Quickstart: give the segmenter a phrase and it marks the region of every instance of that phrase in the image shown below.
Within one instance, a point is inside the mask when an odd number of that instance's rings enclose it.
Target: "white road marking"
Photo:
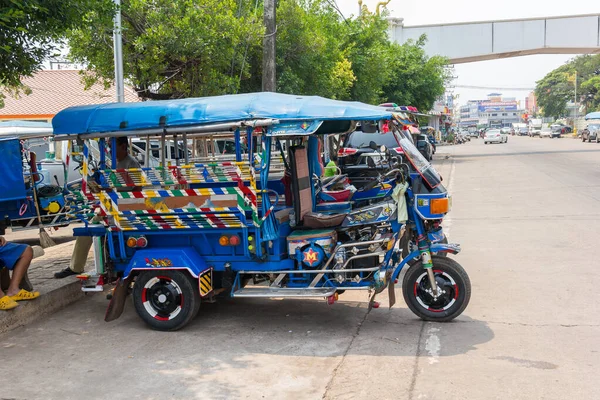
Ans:
[[[439,357],[441,349],[441,342],[437,334],[440,330],[440,329],[432,326],[427,329],[427,337],[425,347],[425,349],[429,355],[428,361],[430,365],[434,364],[439,362]]]

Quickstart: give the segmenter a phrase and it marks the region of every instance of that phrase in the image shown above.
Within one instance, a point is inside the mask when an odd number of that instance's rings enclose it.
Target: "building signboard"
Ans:
[[[481,102],[478,107],[479,112],[487,112],[508,111],[517,111],[517,101],[510,101],[508,102]]]

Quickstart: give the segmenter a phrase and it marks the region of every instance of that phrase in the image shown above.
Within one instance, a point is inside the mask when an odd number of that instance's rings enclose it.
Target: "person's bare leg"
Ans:
[[[13,296],[17,294],[20,290],[19,285],[29,266],[33,258],[33,250],[29,245],[25,250],[21,256],[17,261],[14,267],[10,285],[8,289],[6,294],[9,296]]]

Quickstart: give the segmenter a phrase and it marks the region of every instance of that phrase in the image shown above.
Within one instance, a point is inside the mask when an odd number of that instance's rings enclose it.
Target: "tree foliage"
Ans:
[[[122,29],[124,76],[143,99],[163,99],[196,96],[207,96],[235,92],[239,84],[239,76],[249,75],[249,66],[243,62],[248,46],[258,46],[263,29],[260,15],[241,7],[246,3],[233,0],[124,0],[122,4]],[[72,58],[87,65],[89,84],[98,79],[110,82],[114,74],[112,38],[112,16],[103,14],[92,8],[85,16],[86,24],[72,31],[69,37]]]
[[[577,85],[577,102],[584,104],[589,111],[597,110],[600,106],[600,55],[583,55],[574,58],[565,64],[547,74],[544,78],[537,82],[535,92],[540,107],[544,115],[550,117],[562,117],[567,115],[567,102],[575,100],[575,85]]]
[[[423,36],[415,43],[409,43],[402,45],[392,44],[392,54],[390,65],[391,73],[389,81],[383,88],[384,96],[399,104],[406,104],[413,105],[422,110],[429,110],[437,98],[444,93],[445,85],[450,78],[449,73],[445,68],[448,60],[439,56],[427,57],[423,48],[427,37]]]
[[[34,72],[39,69],[44,61],[55,53],[66,31],[80,24],[81,17],[91,4],[99,11],[110,14],[112,5],[111,1],[93,0],[0,0],[0,86],[14,93],[19,92],[21,76],[29,76]]]
[[[125,78],[146,100],[260,91],[262,78],[262,43],[264,32],[262,24],[262,3],[256,0],[122,0],[124,71]],[[418,42],[399,45],[390,43],[387,37],[387,20],[365,11],[360,17],[348,20],[342,18],[329,0],[279,0],[277,10],[277,35],[276,48],[277,90],[286,93],[316,95],[345,100],[356,100],[375,104],[386,101],[408,104],[427,110],[444,91],[445,76],[443,67],[445,60],[438,57],[427,58],[423,50],[424,39]],[[73,60],[87,65],[87,79],[90,84],[98,80],[110,83],[114,73],[112,54],[112,16],[91,8],[85,15],[85,24],[69,32],[69,43]]]

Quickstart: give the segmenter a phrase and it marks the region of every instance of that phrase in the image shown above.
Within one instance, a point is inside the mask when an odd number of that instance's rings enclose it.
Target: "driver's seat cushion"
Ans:
[[[304,215],[303,226],[307,228],[316,229],[336,227],[341,225],[345,218],[347,214],[334,214],[332,215],[313,212],[310,212]]]

